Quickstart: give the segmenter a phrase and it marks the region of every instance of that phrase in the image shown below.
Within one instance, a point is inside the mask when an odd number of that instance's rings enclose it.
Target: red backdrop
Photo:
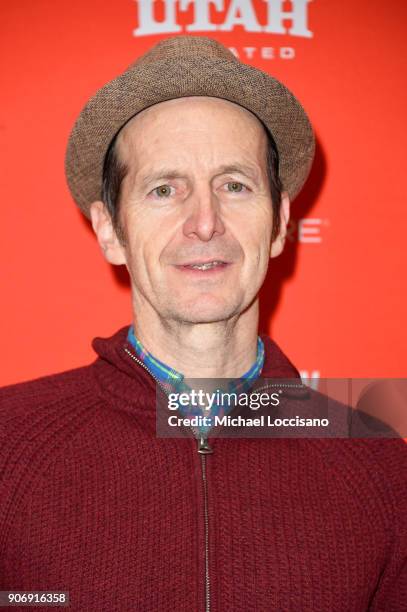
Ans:
[[[404,350],[407,340],[404,318],[407,289],[405,231],[407,216],[404,193],[406,34],[407,3],[378,0],[248,1],[156,2],[152,21],[160,32],[142,34],[148,25],[139,8],[148,13],[150,2],[82,0],[3,0],[1,8],[1,170],[2,230],[1,234],[2,298],[1,334],[3,355],[0,384],[15,382],[88,363],[95,357],[89,343],[95,335],[108,335],[131,321],[130,292],[124,276],[104,262],[91,229],[73,203],[64,179],[64,156],[67,139],[74,120],[89,96],[161,38],[174,34],[161,32],[171,20],[171,6],[179,33],[194,33],[194,22],[208,24],[196,34],[212,36],[235,50],[241,59],[279,77],[299,97],[314,124],[318,141],[316,161],[307,186],[292,206],[293,219],[285,253],[274,261],[262,293],[261,324],[279,343],[303,373],[324,377],[345,376],[358,377],[405,376]]]

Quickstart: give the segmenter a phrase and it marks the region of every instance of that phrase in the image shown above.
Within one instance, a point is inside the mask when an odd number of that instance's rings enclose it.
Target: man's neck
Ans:
[[[234,319],[212,323],[199,324],[181,323],[177,321],[162,321],[157,317],[147,317],[138,311],[133,323],[136,336],[145,348],[158,359],[177,371],[183,373],[185,379],[204,378],[238,378],[248,371],[255,361],[257,353],[258,319],[257,304],[253,304],[253,308],[248,310]]]

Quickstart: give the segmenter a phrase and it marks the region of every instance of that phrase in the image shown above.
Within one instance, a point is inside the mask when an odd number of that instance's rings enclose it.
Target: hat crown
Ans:
[[[191,60],[193,56],[201,58],[221,59],[238,62],[234,54],[227,48],[219,42],[211,38],[202,36],[181,35],[162,40],[144,54],[133,63],[129,65],[128,70],[134,67],[152,63],[160,60],[171,59],[184,59]]]

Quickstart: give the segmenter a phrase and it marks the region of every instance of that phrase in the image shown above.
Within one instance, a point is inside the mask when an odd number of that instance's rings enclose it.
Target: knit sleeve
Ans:
[[[98,400],[90,381],[87,368],[83,367],[74,370],[0,388],[0,559],[16,514],[26,502],[48,468],[82,427],[94,416]]]
[[[389,503],[388,508],[392,529],[390,535],[388,560],[383,570],[378,587],[371,603],[371,612],[405,612],[407,608],[407,442],[400,440],[376,440],[373,445],[376,458],[381,465],[386,482]]]

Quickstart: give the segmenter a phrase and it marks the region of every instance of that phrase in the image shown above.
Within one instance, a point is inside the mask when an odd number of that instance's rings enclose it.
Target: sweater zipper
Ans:
[[[204,500],[204,516],[205,538],[205,612],[210,612],[210,584],[209,561],[209,525],[208,502],[207,482],[206,473],[206,458],[205,454],[201,454],[201,468],[203,488]]]
[[[306,386],[302,383],[281,383],[283,384],[277,383],[271,383],[259,388],[255,389],[256,393],[263,391],[269,388],[272,388],[277,387],[281,389],[286,388],[303,388]]]
[[[205,612],[210,612],[210,583],[209,560],[209,523],[208,500],[207,478],[206,465],[206,455],[213,453],[213,449],[209,444],[207,438],[197,435],[197,431],[194,427],[189,427],[195,437],[198,441],[198,446],[197,451],[201,456],[201,474],[203,491],[204,505],[204,524],[205,572]],[[167,391],[162,385],[160,381],[152,374],[145,364],[134,355],[131,351],[124,347],[126,354],[147,371],[166,395],[167,395]]]

